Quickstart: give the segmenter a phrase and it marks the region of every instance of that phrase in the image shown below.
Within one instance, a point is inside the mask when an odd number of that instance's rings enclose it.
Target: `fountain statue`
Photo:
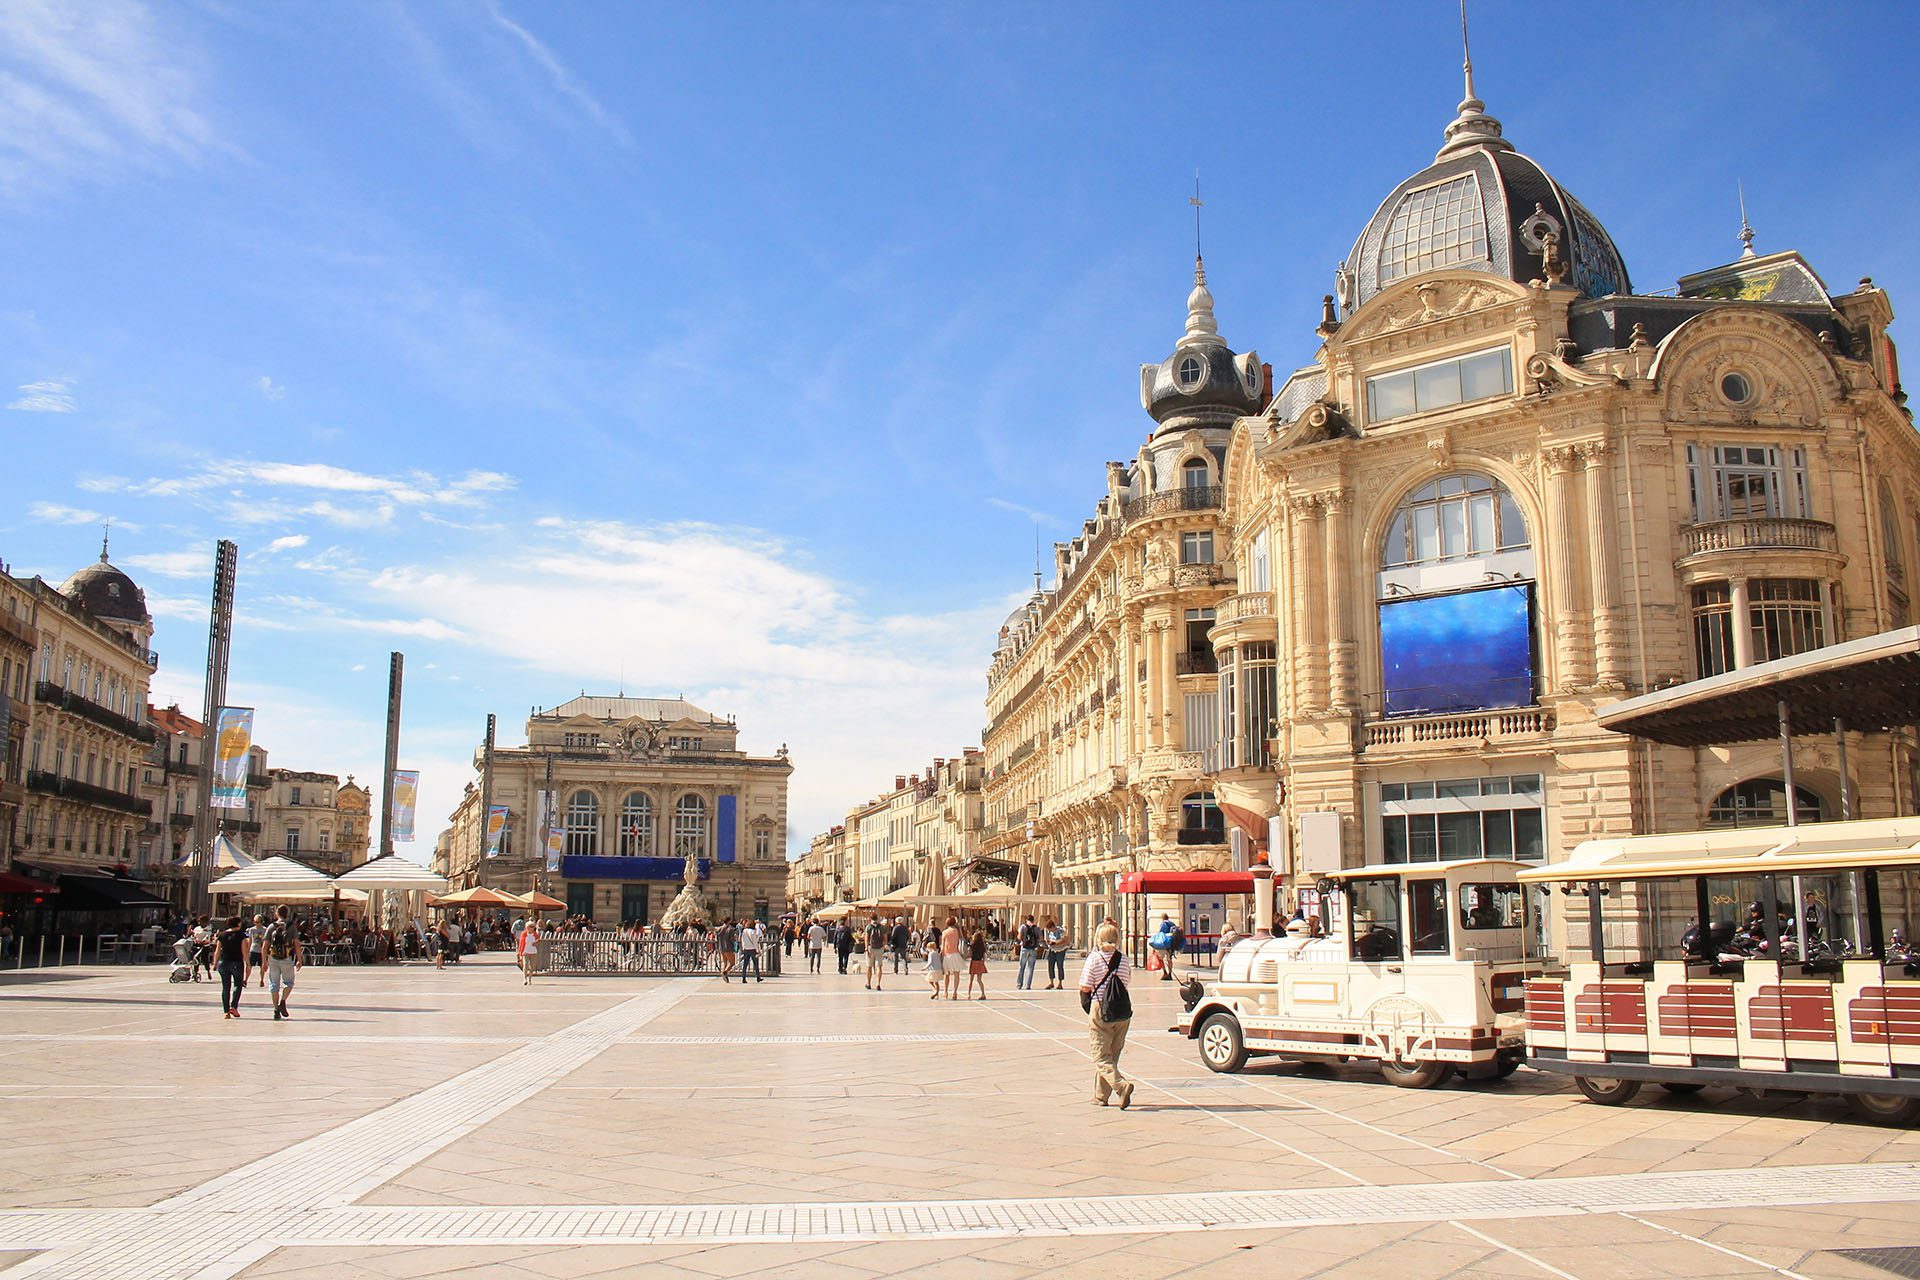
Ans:
[[[712,924],[712,914],[704,895],[698,886],[698,874],[696,858],[690,852],[684,861],[683,887],[660,919],[662,929],[675,931],[685,924],[705,928]]]

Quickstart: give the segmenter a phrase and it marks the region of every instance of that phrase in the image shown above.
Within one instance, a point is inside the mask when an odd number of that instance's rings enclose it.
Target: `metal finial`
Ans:
[[[100,559],[101,563],[108,563],[109,557],[110,519],[103,524],[103,535]]]
[[[1737,182],[1741,219],[1741,229],[1738,237],[1743,244],[1742,259],[1756,256],[1753,247],[1755,233],[1749,224],[1744,201],[1744,192],[1743,183]]]
[[[1473,74],[1468,33],[1468,22],[1466,0],[1460,0],[1460,20],[1463,49],[1463,63],[1465,98],[1471,100],[1476,98],[1473,82]]]

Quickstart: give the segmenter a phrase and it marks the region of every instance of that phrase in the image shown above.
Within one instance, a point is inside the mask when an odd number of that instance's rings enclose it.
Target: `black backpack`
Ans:
[[[1133,1008],[1127,986],[1118,978],[1117,971],[1123,953],[1117,950],[1111,956],[1103,987],[1099,995],[1099,1007],[1101,1020],[1109,1023],[1127,1020],[1133,1016]]]
[[[1036,925],[1029,923],[1021,927],[1019,938],[1020,945],[1023,949],[1038,950],[1040,942],[1040,932]]]
[[[290,958],[292,951],[292,931],[285,922],[277,922],[268,927],[264,941],[264,948],[269,959],[282,960]]]

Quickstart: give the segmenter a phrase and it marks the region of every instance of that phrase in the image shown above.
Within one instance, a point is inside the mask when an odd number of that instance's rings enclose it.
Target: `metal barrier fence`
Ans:
[[[539,972],[564,975],[614,974],[672,976],[709,976],[721,973],[721,961],[711,935],[632,935],[614,931],[542,933]],[[777,940],[759,949],[764,976],[779,976],[781,955]],[[742,971],[738,959],[733,972]]]

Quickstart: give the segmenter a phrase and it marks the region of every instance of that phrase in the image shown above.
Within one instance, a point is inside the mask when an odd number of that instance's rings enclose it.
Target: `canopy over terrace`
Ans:
[[[1695,747],[1779,737],[1782,747],[1786,794],[1793,795],[1792,735],[1834,734],[1839,752],[1843,818],[1853,818],[1853,801],[1847,768],[1845,732],[1890,732],[1920,724],[1920,630],[1920,626],[1891,631],[1760,664],[1625,700],[1599,712],[1596,721],[1604,728],[1670,745]],[[1905,809],[1920,813],[1920,759],[1911,771]],[[1791,825],[1796,806],[1789,802],[1786,811]]]
[[[214,881],[209,888],[212,893],[236,896],[245,899],[304,899],[332,895],[334,888],[333,880],[321,872],[292,858],[277,854],[235,871]]]

